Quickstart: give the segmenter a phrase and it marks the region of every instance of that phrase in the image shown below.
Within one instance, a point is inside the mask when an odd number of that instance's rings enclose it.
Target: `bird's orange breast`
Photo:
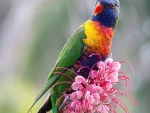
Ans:
[[[105,56],[108,56],[110,54],[112,39],[114,35],[114,29],[109,27],[106,27],[99,24],[101,23],[90,21],[92,20],[90,20],[86,22],[85,25],[85,33],[87,37],[87,38],[83,40],[85,44],[86,44],[90,47],[96,52]]]

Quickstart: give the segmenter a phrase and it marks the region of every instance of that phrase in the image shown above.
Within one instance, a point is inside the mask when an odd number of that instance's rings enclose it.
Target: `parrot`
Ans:
[[[35,100],[32,105],[28,111],[29,112],[32,108],[43,95],[50,89],[50,93],[39,110],[38,113],[46,113],[52,109],[53,113],[63,113],[60,109],[63,103],[64,98],[61,96],[66,93],[70,93],[71,91],[71,85],[70,83],[75,79],[76,73],[85,77],[86,78],[88,77],[89,69],[87,68],[80,69],[83,67],[88,67],[90,68],[99,61],[105,61],[105,60],[109,55],[111,51],[112,40],[114,36],[116,23],[118,22],[119,14],[119,9],[120,7],[119,0],[97,0],[95,6],[95,10],[94,8],[93,14],[90,19],[89,19],[80,26],[70,37],[67,41],[62,50],[55,64],[51,70],[49,75],[41,91],[37,96]]]

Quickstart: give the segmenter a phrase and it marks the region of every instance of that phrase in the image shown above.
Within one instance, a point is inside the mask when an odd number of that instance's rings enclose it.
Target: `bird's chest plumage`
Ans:
[[[108,56],[110,53],[111,46],[112,40],[114,33],[114,32],[113,28],[105,27],[106,26],[101,26],[98,22],[94,22],[89,20],[89,21],[86,22],[84,28],[85,26],[85,31],[86,37],[87,38],[83,39],[84,43],[87,45],[84,52],[81,57],[77,59],[78,60],[74,63],[73,67],[75,70],[75,72],[78,72],[78,69],[80,69],[84,67],[88,67],[81,70],[79,74],[84,76],[84,77],[88,76],[89,70],[89,68],[93,68],[91,67],[96,64],[99,61],[105,61],[105,60]]]
[[[87,38],[83,40],[85,44],[86,44],[94,50],[95,52],[105,56],[108,56],[110,52],[111,47],[112,39],[114,35],[114,31],[113,28],[109,27],[106,27],[99,24],[101,23],[90,21],[90,20],[86,22],[85,25],[85,33],[87,37]]]

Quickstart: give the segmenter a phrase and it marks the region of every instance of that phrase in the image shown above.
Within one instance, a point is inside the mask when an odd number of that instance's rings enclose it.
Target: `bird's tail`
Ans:
[[[52,109],[52,106],[50,94],[49,94],[40,108],[38,112],[39,113],[46,113]]]
[[[60,75],[51,76],[51,73],[52,75],[54,70],[52,70],[50,74],[50,76],[47,81],[43,88],[42,89],[42,90],[37,96],[30,108],[27,113],[29,113],[29,112],[32,108],[37,102],[47,91],[54,83],[59,76]]]

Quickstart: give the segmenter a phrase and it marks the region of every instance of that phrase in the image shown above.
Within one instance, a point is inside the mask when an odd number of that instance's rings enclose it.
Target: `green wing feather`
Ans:
[[[79,27],[76,31],[69,39],[64,46],[54,67],[51,71],[45,84],[41,91],[36,98],[34,102],[30,108],[28,112],[31,110],[31,109],[36,103],[46,92],[52,85],[56,82],[60,75],[54,75],[54,70],[55,72],[56,67],[68,67],[74,64],[77,59],[82,55],[86,46],[83,42],[83,39],[86,38],[84,24],[83,25]]]

